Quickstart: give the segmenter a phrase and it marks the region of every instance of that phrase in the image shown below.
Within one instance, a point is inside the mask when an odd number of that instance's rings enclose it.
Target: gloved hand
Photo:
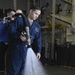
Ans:
[[[21,35],[26,37],[27,39],[27,35],[26,31],[22,31],[21,34]]]
[[[21,40],[23,41],[27,41],[27,35],[26,31],[22,31],[20,37]]]

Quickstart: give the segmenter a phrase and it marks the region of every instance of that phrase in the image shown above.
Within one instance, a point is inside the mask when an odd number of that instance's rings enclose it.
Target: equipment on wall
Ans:
[[[42,17],[43,16],[45,11],[49,5],[49,2],[45,2],[47,3],[41,7],[41,19]]]

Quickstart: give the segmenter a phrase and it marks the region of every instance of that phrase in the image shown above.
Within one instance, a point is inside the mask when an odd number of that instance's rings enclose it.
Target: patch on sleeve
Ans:
[[[34,29],[36,30],[34,31],[39,32],[39,29],[37,28]]]

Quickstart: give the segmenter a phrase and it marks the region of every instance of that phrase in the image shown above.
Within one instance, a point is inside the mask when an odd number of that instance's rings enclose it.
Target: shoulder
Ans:
[[[16,20],[14,21],[22,21],[22,17],[18,17],[14,19]]]
[[[40,24],[36,21],[34,21],[34,22],[36,26],[36,27],[41,28]]]
[[[35,32],[40,32],[41,30],[40,24],[36,21],[35,20],[34,27]]]

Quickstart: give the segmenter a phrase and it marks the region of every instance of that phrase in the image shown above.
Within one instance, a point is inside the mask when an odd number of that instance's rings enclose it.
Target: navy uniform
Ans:
[[[8,33],[6,29],[7,23],[3,23],[3,21],[0,21],[0,70],[4,70],[5,64],[5,58],[4,58],[6,50],[8,46]]]
[[[24,72],[22,72],[25,66],[24,67],[25,63],[25,59],[27,51],[27,41],[23,42],[23,40],[22,42],[20,38],[21,32],[25,30],[25,27],[22,17],[18,17],[12,24],[9,28],[9,33],[8,31],[9,35],[9,45],[7,53],[7,64],[6,62],[7,66],[7,75],[24,75],[22,73]],[[41,43],[42,45],[41,40],[41,31],[40,26],[35,20],[32,25],[31,27],[30,24],[28,20],[28,18],[25,18],[26,23],[28,26],[30,30],[30,33],[31,43],[33,43],[34,39],[37,45],[36,50],[38,51],[36,52],[41,52]]]

